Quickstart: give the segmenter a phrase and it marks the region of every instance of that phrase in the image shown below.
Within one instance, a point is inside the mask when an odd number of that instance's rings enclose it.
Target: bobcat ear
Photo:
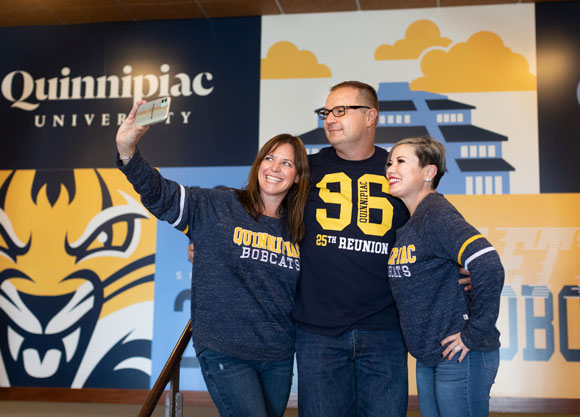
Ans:
[[[51,206],[54,206],[60,197],[63,187],[67,190],[68,194],[69,204],[73,201],[76,193],[76,186],[74,174],[74,170],[56,170],[52,171],[44,170],[37,170],[35,173],[31,191],[32,202],[36,203],[39,192],[45,186],[47,198]]]
[[[8,188],[17,170],[13,170],[5,180],[2,184],[0,188],[0,209],[4,210],[6,197],[8,190]]]

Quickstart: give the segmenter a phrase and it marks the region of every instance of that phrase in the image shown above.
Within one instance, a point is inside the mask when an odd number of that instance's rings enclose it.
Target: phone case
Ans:
[[[170,101],[171,101],[170,97],[164,97],[144,104],[140,106],[137,111],[136,118],[136,126],[143,126],[158,123],[166,120],[169,114]]]

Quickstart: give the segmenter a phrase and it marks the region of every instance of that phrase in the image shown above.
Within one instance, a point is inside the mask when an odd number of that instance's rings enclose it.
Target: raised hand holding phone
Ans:
[[[144,100],[140,100],[134,104],[128,115],[118,129],[116,137],[116,144],[119,155],[119,159],[125,164],[129,161],[135,152],[136,147],[140,139],[149,129],[150,125],[140,126],[136,126],[136,116],[139,106],[147,102]]]
[[[165,97],[153,101],[149,103],[144,100],[141,100],[135,103],[130,112],[119,128],[116,137],[116,142],[120,160],[125,164],[129,161],[135,152],[136,146],[143,135],[148,131],[151,124],[158,123],[166,119],[169,113],[170,97]]]

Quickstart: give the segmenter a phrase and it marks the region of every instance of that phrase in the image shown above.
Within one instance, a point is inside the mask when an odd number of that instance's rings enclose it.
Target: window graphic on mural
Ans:
[[[28,170],[0,171],[0,386],[87,387],[112,388],[148,388],[151,370],[151,355],[154,261],[156,222],[141,205],[133,190],[116,169],[79,169],[52,171]]]
[[[376,145],[389,149],[397,141],[406,137],[429,135],[439,140],[445,145],[447,154],[447,172],[438,188],[441,193],[454,194],[510,194],[509,173],[515,168],[502,158],[502,142],[509,140],[506,136],[475,126],[471,122],[474,106],[450,100],[447,96],[423,91],[411,91],[407,82],[394,83],[380,83],[377,93],[379,100],[379,120],[375,140]],[[323,121],[319,120],[319,127],[300,135],[310,153],[316,153],[320,148],[328,145],[323,126]]]

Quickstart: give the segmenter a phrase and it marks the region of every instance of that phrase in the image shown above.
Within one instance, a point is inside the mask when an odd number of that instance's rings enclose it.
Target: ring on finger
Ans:
[[[461,350],[461,347],[458,345],[454,347],[454,351],[457,352]]]

